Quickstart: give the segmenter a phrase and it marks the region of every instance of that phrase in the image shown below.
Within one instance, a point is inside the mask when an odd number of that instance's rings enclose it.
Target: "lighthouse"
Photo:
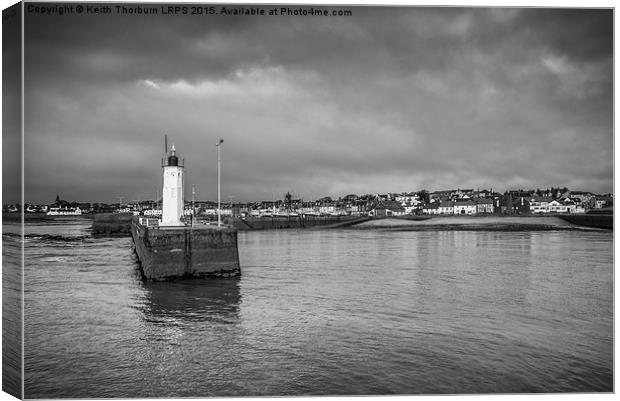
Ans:
[[[131,231],[136,253],[140,262],[140,271],[144,279],[157,281],[178,278],[201,277],[233,277],[241,275],[237,242],[237,229],[233,227],[217,227],[209,225],[185,226],[181,220],[184,213],[184,161],[178,157],[174,144],[169,150],[167,144],[167,136],[165,136],[163,156],[161,160],[162,171],[162,217],[158,224],[147,217],[131,218]]]
[[[174,144],[173,144],[170,151],[162,161],[163,175],[162,202],[162,218],[160,226],[183,226],[181,219],[184,209],[184,201],[183,196],[184,192],[183,185],[183,179],[184,165],[183,161],[179,161]]]

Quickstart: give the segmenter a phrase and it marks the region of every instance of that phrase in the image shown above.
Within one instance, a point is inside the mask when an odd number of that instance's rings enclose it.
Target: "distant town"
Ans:
[[[490,214],[513,215],[558,214],[574,214],[585,213],[592,209],[601,209],[613,207],[613,194],[596,194],[589,192],[569,190],[567,187],[561,188],[519,190],[511,190],[501,193],[490,190],[459,189],[434,191],[422,190],[415,192],[358,195],[352,194],[335,199],[328,196],[310,201],[295,198],[289,193],[284,194],[283,199],[243,203],[226,202],[220,205],[221,216],[242,217],[313,216],[357,216],[380,217],[416,215],[473,215]],[[161,215],[161,200],[145,200],[107,204],[98,202],[89,203],[66,201],[57,195],[54,201],[47,205],[24,204],[24,212],[63,216],[105,213],[131,213],[136,215],[157,217]],[[217,216],[218,204],[213,201],[186,201],[184,215],[209,219]],[[21,213],[21,204],[3,205],[3,213]]]

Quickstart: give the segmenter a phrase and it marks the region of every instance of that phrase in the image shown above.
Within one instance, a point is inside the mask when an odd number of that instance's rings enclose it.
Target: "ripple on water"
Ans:
[[[36,226],[24,246],[31,263],[26,264],[25,379],[26,397],[135,397],[405,394],[528,392],[609,392],[613,390],[613,233],[573,231],[535,232],[487,232],[340,230],[239,232],[242,277],[231,280],[206,280],[147,283],[140,280],[130,238],[104,239],[84,238],[65,247],[45,236],[84,236],[83,224],[54,226]]]

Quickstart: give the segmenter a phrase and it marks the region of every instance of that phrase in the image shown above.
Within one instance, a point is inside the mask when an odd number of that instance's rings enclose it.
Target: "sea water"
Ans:
[[[609,392],[613,390],[613,232],[593,230],[557,231],[449,231],[331,230],[281,230],[238,233],[242,275],[239,279],[191,280],[148,284],[141,280],[131,238],[91,238],[88,220],[67,220],[54,223],[27,223],[25,230],[25,394],[26,398],[233,396],[581,392]],[[18,227],[4,224],[3,247],[19,246]]]

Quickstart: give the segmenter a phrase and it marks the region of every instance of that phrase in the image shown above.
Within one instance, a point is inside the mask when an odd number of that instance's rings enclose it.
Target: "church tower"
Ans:
[[[162,201],[162,220],[159,226],[183,226],[181,219],[184,209],[184,201],[183,196],[184,192],[183,183],[184,162],[177,157],[174,144],[173,143],[170,153],[162,160],[163,176]]]

